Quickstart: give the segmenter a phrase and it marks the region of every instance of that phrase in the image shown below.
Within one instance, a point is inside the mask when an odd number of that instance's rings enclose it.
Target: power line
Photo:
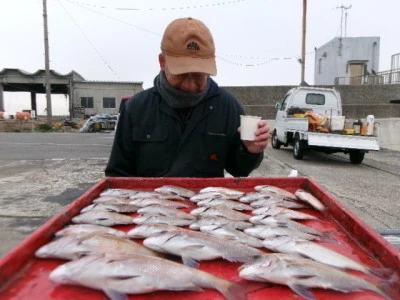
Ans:
[[[78,5],[96,8],[99,9],[111,9],[127,11],[160,11],[177,10],[196,9],[209,8],[240,3],[248,1],[246,0],[233,0],[231,1],[219,2],[215,3],[199,5],[188,6],[170,7],[166,7],[146,8],[124,7],[109,7],[102,5],[98,5],[91,3],[79,1],[70,1],[68,2],[73,2]]]
[[[79,25],[72,16],[66,9],[60,0],[59,1],[59,3],[67,15],[74,24],[78,29],[81,33],[92,48],[103,62],[112,73],[120,80],[120,78],[113,68],[110,65],[96,47],[91,41]]]

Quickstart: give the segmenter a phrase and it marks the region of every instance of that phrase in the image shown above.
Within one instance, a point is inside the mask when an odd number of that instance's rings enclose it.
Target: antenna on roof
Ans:
[[[347,19],[348,15],[347,10],[350,9],[351,9],[352,5],[346,6],[343,5],[343,3],[340,7],[336,7],[341,9],[341,21],[340,26],[341,30],[340,37],[339,42],[340,40],[339,49],[339,57],[341,54],[342,47],[343,29],[343,14],[344,16],[344,23],[345,39],[347,36]]]

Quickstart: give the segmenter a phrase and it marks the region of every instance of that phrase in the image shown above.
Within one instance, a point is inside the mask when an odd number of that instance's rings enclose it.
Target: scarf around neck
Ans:
[[[167,80],[164,71],[160,71],[159,75],[155,79],[154,83],[162,97],[166,101],[168,105],[175,109],[186,108],[193,107],[203,100],[207,93],[209,89],[211,80],[208,76],[207,80],[207,84],[206,88],[202,91],[198,93],[193,93],[179,90],[170,85]]]

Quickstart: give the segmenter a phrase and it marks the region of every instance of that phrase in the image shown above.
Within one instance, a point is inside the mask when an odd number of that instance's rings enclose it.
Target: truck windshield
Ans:
[[[325,95],[323,94],[311,93],[307,93],[306,98],[306,104],[315,105],[324,105],[325,103]]]

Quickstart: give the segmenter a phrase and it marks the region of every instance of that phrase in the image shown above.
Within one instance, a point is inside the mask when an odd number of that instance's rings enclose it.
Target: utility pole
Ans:
[[[306,25],[307,5],[307,0],[303,0],[303,9],[302,28],[302,40],[301,59],[301,82],[302,84],[305,80],[305,61],[306,35]]]
[[[43,0],[43,10],[44,32],[44,36],[45,58],[45,81],[46,95],[46,99],[47,109],[46,107],[47,115],[47,124],[52,127],[52,115],[51,94],[50,74],[49,53],[49,41],[48,36],[47,15],[47,1]]]

